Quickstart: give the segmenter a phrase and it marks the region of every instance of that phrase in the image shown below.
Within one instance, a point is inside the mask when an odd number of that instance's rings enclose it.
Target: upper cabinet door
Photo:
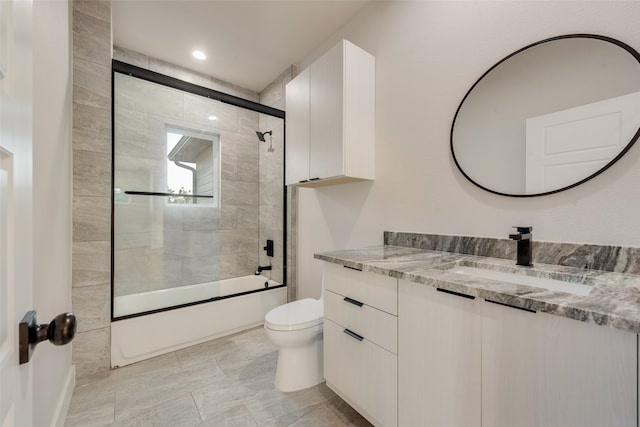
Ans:
[[[310,167],[309,174],[310,178],[328,178],[344,174],[343,131],[343,118],[344,112],[343,93],[344,42],[337,45],[310,66],[310,139]]]
[[[288,83],[286,89],[286,186],[309,180],[309,121],[310,117],[309,110],[309,85],[310,69],[305,69],[295,78]]]
[[[336,184],[364,180],[374,180],[375,110],[375,58],[346,40],[342,40],[286,86],[287,135],[287,185],[316,186]]]

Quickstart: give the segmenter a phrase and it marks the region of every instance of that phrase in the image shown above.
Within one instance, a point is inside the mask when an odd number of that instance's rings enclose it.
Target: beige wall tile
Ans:
[[[106,327],[99,329],[77,333],[72,344],[73,348],[73,352],[72,361],[76,368],[76,384],[80,386],[98,378],[102,378],[108,375],[110,370],[110,327]]]
[[[103,108],[111,108],[111,71],[110,67],[78,59],[74,62],[73,77],[73,102],[80,104]]]
[[[73,254],[98,254],[109,255],[110,253],[111,244],[110,241],[73,241]]]
[[[117,46],[113,46],[113,58],[119,61],[143,68],[149,69],[149,57],[143,54],[124,48]]]
[[[107,153],[111,153],[111,133],[110,128],[107,130],[103,129],[97,131],[80,127],[76,127],[76,121],[74,117],[74,127],[72,131],[72,139],[73,149],[74,149]]]
[[[257,251],[249,252],[237,254],[237,276],[242,277],[240,276],[253,275],[257,271],[257,267],[260,265],[266,266],[268,263],[259,264],[259,257]],[[268,276],[269,271],[262,273]]]
[[[233,253],[237,254],[242,253],[256,253],[258,248],[259,230],[257,229],[239,229],[235,230],[220,230],[220,252],[223,254],[229,254]]]
[[[118,142],[117,146],[124,145],[119,142],[121,140],[130,140],[148,142],[154,142],[161,146],[165,146],[165,139],[161,138],[150,140],[149,114],[145,112],[135,110],[127,109],[116,104],[114,112],[115,113],[114,134]]]
[[[77,320],[77,330],[79,333],[92,330],[109,327],[110,323],[111,291],[110,283],[100,285],[79,287],[73,288],[72,295],[72,308]]]
[[[100,149],[88,150],[91,151],[111,152],[111,145],[110,141],[111,137],[111,108],[102,108],[84,104],[73,103],[73,129],[82,131],[89,134],[108,135],[109,139],[109,144],[108,151],[103,147]],[[74,149],[82,149],[76,145],[76,141],[74,139]]]
[[[73,0],[73,10],[79,12],[83,14],[103,21],[110,24],[111,22],[111,0]]]
[[[111,155],[104,153],[86,151],[73,149],[73,194],[77,196],[97,196],[110,197],[111,193]]]
[[[72,284],[73,287],[79,287],[103,285],[110,285],[111,279],[110,271],[111,269],[111,259],[110,254],[92,253],[80,253],[73,251]]]
[[[74,196],[73,201],[73,241],[103,241],[110,240],[111,232],[111,218],[110,197],[98,197]]]
[[[76,4],[86,6],[92,2],[78,2],[74,1],[73,22],[73,52],[74,58],[82,59],[106,66],[110,66],[112,49],[111,42],[111,30],[110,19],[107,21],[96,18],[83,12],[86,7],[76,7]]]
[[[259,204],[258,184],[257,182],[253,183],[247,182],[231,182],[222,182],[222,203],[224,207],[226,204],[235,205],[246,205],[255,206]]]

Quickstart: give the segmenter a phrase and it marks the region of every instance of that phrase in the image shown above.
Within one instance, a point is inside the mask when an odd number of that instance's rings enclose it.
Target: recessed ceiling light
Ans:
[[[197,59],[202,60],[206,59],[206,54],[203,52],[199,50],[196,50],[192,52],[192,55]]]
[[[217,117],[212,115],[210,116],[208,116],[208,120],[213,120],[211,121],[216,120],[217,120]]]

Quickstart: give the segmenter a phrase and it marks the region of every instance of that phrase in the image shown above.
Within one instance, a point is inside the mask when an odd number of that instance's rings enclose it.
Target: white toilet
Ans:
[[[279,347],[275,384],[280,391],[289,392],[304,389],[320,383],[324,381],[323,372],[323,297],[318,300],[309,298],[288,303],[270,310],[266,315],[264,324],[267,335],[274,344]]]

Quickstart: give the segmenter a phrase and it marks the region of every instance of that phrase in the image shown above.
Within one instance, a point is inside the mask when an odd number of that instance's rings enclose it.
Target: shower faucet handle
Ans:
[[[269,238],[266,242],[266,246],[263,247],[263,249],[267,252],[267,256],[272,257],[274,256],[274,241],[270,239]]]

